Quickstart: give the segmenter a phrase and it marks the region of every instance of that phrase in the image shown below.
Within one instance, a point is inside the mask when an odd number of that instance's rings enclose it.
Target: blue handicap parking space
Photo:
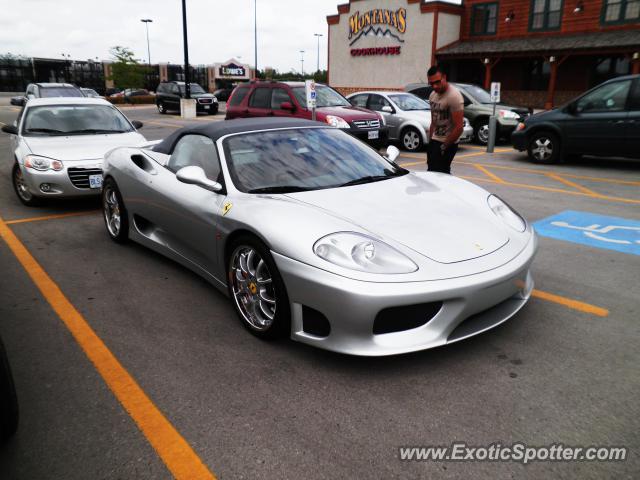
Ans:
[[[538,221],[532,224],[539,235],[552,238],[630,254],[640,255],[640,221],[583,212],[567,210],[556,215]]]

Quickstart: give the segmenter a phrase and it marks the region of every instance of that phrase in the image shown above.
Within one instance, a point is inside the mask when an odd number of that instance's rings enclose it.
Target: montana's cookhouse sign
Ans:
[[[348,44],[352,47],[363,37],[372,36],[393,39],[400,43],[404,43],[403,36],[407,29],[407,12],[405,8],[400,8],[396,10],[380,9],[371,10],[363,13],[357,12],[349,18],[348,24],[349,28],[348,38],[350,43]],[[369,48],[351,48],[351,55],[355,57],[361,56],[384,55],[399,55],[401,52],[401,45]]]

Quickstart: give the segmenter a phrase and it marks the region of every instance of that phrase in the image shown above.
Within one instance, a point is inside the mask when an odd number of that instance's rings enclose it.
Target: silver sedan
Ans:
[[[534,285],[529,270],[538,244],[531,226],[500,198],[465,180],[439,173],[411,172],[394,163],[399,149],[390,146],[386,157],[338,129],[305,120],[258,118],[214,123],[179,130],[153,148],[119,148],[106,155],[104,165],[103,212],[107,234],[118,243],[132,239],[190,268],[228,296],[247,330],[260,337],[271,338],[283,335],[317,347],[355,355],[388,355],[420,350],[458,341],[485,331],[509,319],[526,304]]]
[[[429,103],[410,93],[391,91],[364,91],[351,94],[347,98],[353,105],[373,110],[382,115],[384,122],[389,129],[389,140],[398,142],[406,151],[420,151],[429,140],[428,135],[431,122],[431,113]],[[465,117],[463,131],[459,143],[470,142],[473,136],[473,128]]]
[[[13,125],[4,125],[1,130],[11,135],[12,153],[15,159],[12,171],[13,187],[20,201],[25,205],[33,206],[48,198],[99,195],[102,183],[102,160],[106,152],[116,147],[131,145],[135,146],[144,144],[147,140],[135,130],[143,125],[139,122],[131,122],[110,103],[102,99],[75,98],[46,98],[29,100]]]

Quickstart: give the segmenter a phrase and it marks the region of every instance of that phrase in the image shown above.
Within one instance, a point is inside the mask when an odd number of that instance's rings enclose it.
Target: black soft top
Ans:
[[[271,129],[310,127],[329,127],[324,123],[295,118],[261,118],[235,119],[208,123],[201,125],[185,127],[174,132],[159,143],[153,147],[153,151],[165,154],[171,154],[176,143],[183,136],[189,134],[197,134],[206,136],[213,140],[214,142],[225,135]]]

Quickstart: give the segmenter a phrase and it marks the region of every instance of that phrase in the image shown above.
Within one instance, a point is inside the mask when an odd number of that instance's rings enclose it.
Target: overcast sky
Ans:
[[[62,58],[62,53],[71,55],[72,59],[85,60],[90,58],[109,59],[109,48],[118,44],[131,48],[139,59],[147,61],[146,34],[141,18],[151,18],[149,32],[152,63],[161,62],[183,63],[181,0],[0,0],[0,53],[20,54],[31,57]],[[281,71],[300,70],[300,50],[305,50],[304,59],[305,71],[315,70],[317,58],[317,40],[313,33],[323,34],[320,40],[320,68],[325,69],[327,62],[327,29],[326,16],[337,13],[337,5],[348,0],[257,0],[258,22],[258,67],[271,66]],[[235,57],[244,63],[254,64],[254,0],[187,0],[190,64],[211,64]]]

